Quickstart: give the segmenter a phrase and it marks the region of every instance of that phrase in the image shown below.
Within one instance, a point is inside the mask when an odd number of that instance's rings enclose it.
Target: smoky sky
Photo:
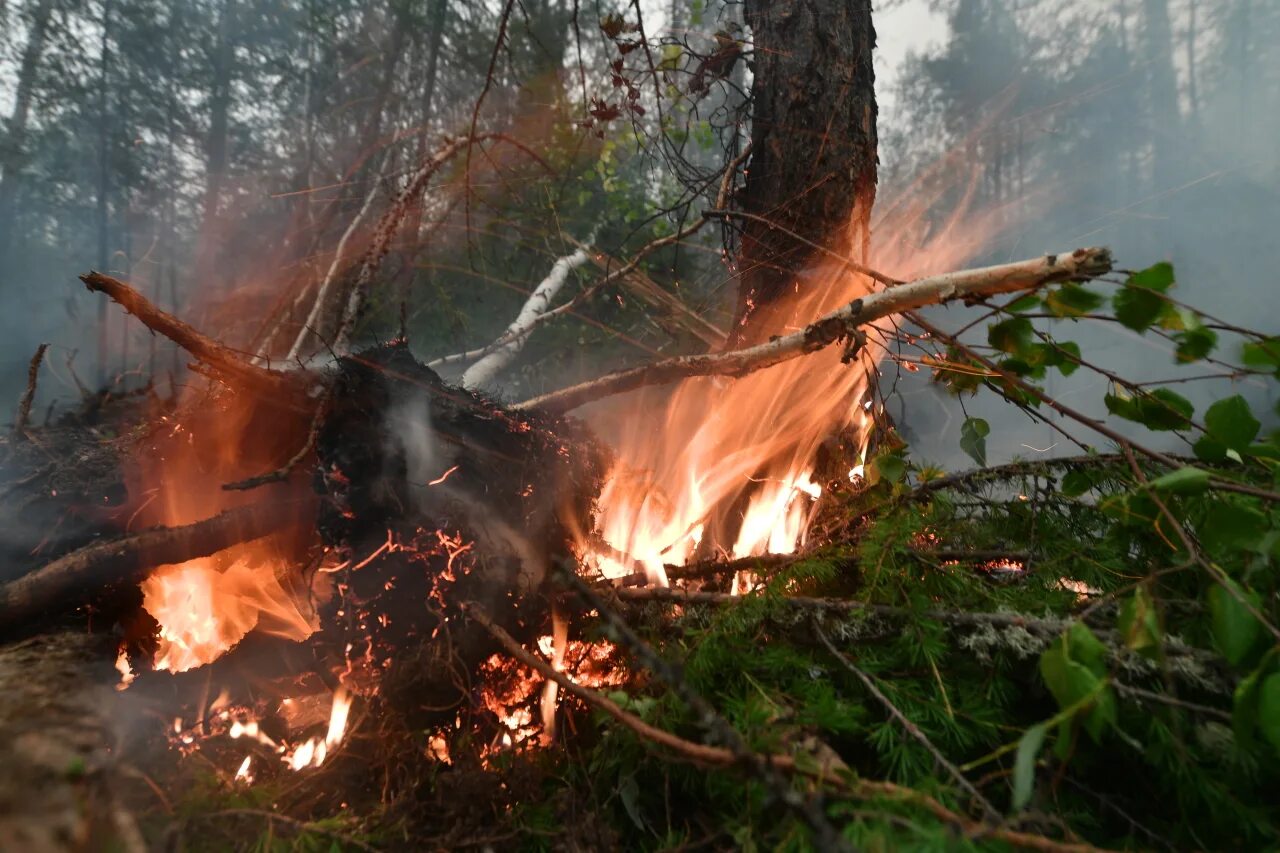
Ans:
[[[1177,268],[1176,297],[1229,323],[1275,333],[1280,299],[1273,272],[1280,267],[1280,82],[1280,12],[1246,0],[1151,2],[968,0],[903,0],[876,10],[881,140],[880,204],[891,203],[920,170],[963,147],[962,167],[980,175],[975,207],[1001,206],[1012,211],[1003,226],[973,258],[973,264],[995,263],[1088,245],[1110,245],[1123,268],[1139,269],[1167,259]],[[99,264],[90,212],[82,197],[93,184],[92,165],[69,149],[65,159],[52,158],[66,196],[50,200],[5,278],[0,319],[0,393],[10,411],[26,382],[26,362],[40,341],[52,342],[34,415],[37,424],[52,400],[68,408],[79,396],[67,360],[87,383],[93,381],[99,296],[86,293],[74,276]],[[1053,428],[1037,424],[988,391],[960,402],[929,383],[927,371],[902,374],[886,361],[882,387],[893,391],[886,407],[918,456],[954,468],[967,463],[958,449],[959,425],[968,414],[991,421],[990,459],[1075,451]],[[1177,365],[1169,343],[1109,324],[1046,322],[1042,327],[1059,339],[1076,341],[1087,358],[1137,382],[1225,372],[1211,364]],[[146,371],[182,373],[182,361],[166,344],[152,360],[150,335],[124,323],[113,305],[112,352],[126,346],[134,385]],[[1222,379],[1171,385],[1202,408],[1216,398],[1243,392],[1262,416],[1275,402],[1269,381]],[[1048,391],[1090,415],[1102,417],[1108,379],[1082,369],[1070,378],[1050,377]],[[142,236],[106,263],[109,272],[153,273],[160,256]],[[23,29],[13,25],[0,59],[0,110],[10,111]],[[972,309],[948,308],[930,314],[946,328],[957,329],[975,316]],[[1240,339],[1224,332],[1219,345],[1224,360],[1237,360]],[[198,172],[199,146],[180,151],[180,166]],[[1167,10],[1167,32],[1147,16],[1157,6]],[[1063,423],[1087,442],[1105,447],[1105,440]],[[1177,449],[1179,440],[1167,435],[1147,439]],[[193,322],[218,320],[205,306]],[[978,325],[968,339],[983,342],[986,326]]]

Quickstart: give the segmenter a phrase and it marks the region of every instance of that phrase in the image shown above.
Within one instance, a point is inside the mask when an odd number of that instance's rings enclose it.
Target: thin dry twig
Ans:
[[[1184,466],[1177,458],[1138,443],[1099,420],[1092,418],[1048,395],[1038,388],[1012,373],[1003,369],[961,341],[955,336],[947,333],[927,321],[916,312],[909,311],[904,314],[910,321],[935,339],[946,345],[955,347],[1004,382],[1017,388],[1066,417],[1115,442],[1117,446],[1130,448],[1153,460],[1174,469]],[[1280,502],[1280,494],[1240,483],[1214,477],[1209,480],[1209,487],[1214,490],[1244,494],[1272,502]]]
[[[1131,446],[1126,442],[1122,447],[1135,477],[1143,487],[1161,514],[1171,525],[1191,560],[1201,567],[1217,585],[1230,595],[1278,641],[1280,641],[1280,631],[1244,593],[1232,582],[1223,569],[1205,558],[1201,551],[1184,526],[1173,514],[1166,503],[1150,485],[1148,478],[1138,465]]]
[[[296,454],[275,470],[239,481],[229,482],[222,485],[222,490],[235,491],[247,491],[272,483],[285,481],[296,467],[314,450],[322,423],[326,407],[323,403],[318,406],[311,423],[306,441]]]

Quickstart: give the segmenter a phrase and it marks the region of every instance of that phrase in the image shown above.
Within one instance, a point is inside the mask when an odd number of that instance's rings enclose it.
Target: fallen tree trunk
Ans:
[[[538,409],[551,412],[566,412],[593,401],[648,385],[663,384],[690,377],[712,375],[742,376],[855,336],[859,327],[895,314],[933,304],[1032,289],[1056,282],[1092,279],[1110,272],[1113,262],[1107,248],[1088,248],[1064,255],[1050,255],[1025,261],[934,276],[880,290],[833,311],[799,331],[752,347],[725,352],[682,356],[617,372],[516,404],[518,410]]]
[[[297,521],[298,505],[290,502],[271,501],[237,508],[189,525],[157,528],[108,542],[90,545],[68,554],[36,571],[18,578],[0,587],[0,624],[12,628],[54,610],[78,606],[106,587],[142,582],[155,566],[173,564],[211,555],[241,543],[251,541],[284,529]]]

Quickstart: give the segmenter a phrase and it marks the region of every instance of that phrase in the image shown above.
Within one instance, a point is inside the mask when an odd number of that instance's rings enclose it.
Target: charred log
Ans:
[[[330,411],[317,435],[318,485],[323,497],[319,528],[324,544],[349,556],[347,567],[332,575],[337,593],[321,619],[329,627],[320,641],[347,654],[348,677],[368,693],[376,692],[418,722],[453,717],[453,709],[467,699],[479,664],[496,650],[492,638],[465,620],[459,606],[463,601],[480,601],[507,629],[528,640],[545,627],[548,606],[540,591],[552,560],[568,556],[578,528],[588,519],[604,468],[601,454],[585,431],[570,421],[540,413],[514,413],[481,394],[449,386],[397,344],[340,360],[330,393]]]

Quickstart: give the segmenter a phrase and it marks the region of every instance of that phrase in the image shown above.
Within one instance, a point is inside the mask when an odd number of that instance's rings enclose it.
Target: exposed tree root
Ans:
[[[41,343],[34,354],[29,365],[27,386],[19,404],[14,426],[14,439],[20,442],[26,438],[26,429],[30,416],[30,412],[36,392],[39,369],[49,345],[48,343]]]

